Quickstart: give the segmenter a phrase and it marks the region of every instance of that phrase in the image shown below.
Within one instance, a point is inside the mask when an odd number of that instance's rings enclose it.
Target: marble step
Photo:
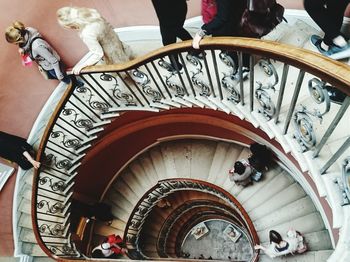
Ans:
[[[144,170],[143,165],[138,161],[140,160],[136,159],[129,165],[129,169],[134,173],[134,175],[141,184],[143,188],[147,189],[152,187],[153,185],[154,187],[153,181],[152,183],[153,179],[149,177],[152,175],[150,174]]]
[[[26,254],[37,257],[47,257],[46,253],[44,252],[38,244],[27,243],[23,243],[22,246],[22,251]],[[51,261],[53,261],[52,259]]]
[[[246,201],[242,202],[243,205],[247,212],[249,212],[255,208],[262,204],[279,192],[286,188],[294,182],[294,180],[285,172],[283,172],[276,176],[272,179]]]
[[[283,206],[283,207],[276,209],[272,211],[267,215],[261,218],[254,221],[254,225],[257,231],[260,231],[264,229],[273,227],[279,224],[284,223],[311,213],[315,212],[316,209],[311,199],[308,196],[303,198]]]
[[[261,231],[258,231],[259,239],[260,237],[260,242],[267,242],[268,240],[268,235],[270,230],[275,230],[281,233],[286,232],[291,228],[301,232],[302,234],[306,234],[310,233],[324,230],[324,224],[322,218],[318,212],[313,212],[315,213],[308,214],[275,226],[272,226]]]
[[[135,175],[134,173],[129,170],[127,170],[121,174],[121,178],[119,179],[123,180],[124,183],[128,185],[138,198],[141,198],[146,191],[146,188],[142,186],[142,182],[139,181],[140,177],[140,176]]]
[[[275,210],[279,209],[283,207],[288,204],[293,202],[304,197],[306,194],[305,192],[299,184],[295,183],[293,183],[288,187],[276,194],[267,201],[252,210],[249,213],[250,218],[254,221],[263,217],[269,214]]]
[[[283,256],[272,259],[266,255],[263,254],[263,251],[259,258],[259,262],[326,262],[329,256],[332,254],[333,250],[322,250],[320,251],[309,251],[302,254],[299,254],[287,256]]]
[[[217,171],[221,169],[221,168],[224,163],[225,159],[230,148],[229,143],[219,142],[217,145],[215,153],[211,165],[208,176],[206,180],[207,181],[211,183],[213,183],[216,181],[217,177],[220,177],[220,172]],[[235,149],[234,151],[237,155],[239,151],[240,150]],[[216,184],[220,184],[217,181]],[[234,155],[231,156],[234,157]]]
[[[245,202],[253,196],[262,188],[267,184],[275,177],[279,175],[282,171],[282,168],[276,166],[274,167],[269,169],[269,171],[265,172],[263,176],[262,180],[257,183],[254,183],[253,186],[249,186],[244,188],[244,190],[240,191],[238,195],[236,195],[236,197],[240,203],[244,203]]]
[[[332,248],[332,247],[330,238],[328,230],[324,230],[322,231],[314,232],[306,234],[304,234],[305,239],[308,247],[308,250],[312,251],[327,250],[333,249]]]

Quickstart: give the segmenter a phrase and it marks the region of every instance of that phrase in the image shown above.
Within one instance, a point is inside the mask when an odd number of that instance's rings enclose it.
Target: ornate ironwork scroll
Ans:
[[[323,116],[330,111],[330,101],[329,96],[326,89],[326,83],[315,78],[311,78],[308,83],[308,89],[311,97],[314,102],[318,105],[324,105],[324,109],[322,113],[318,108],[314,108],[312,111],[307,109],[305,105],[301,104],[299,108],[295,112],[293,117],[293,121],[295,129],[294,137],[298,142],[300,144],[302,152],[309,150],[317,144],[316,135],[314,129],[314,122],[311,118],[316,118],[322,125]]]
[[[273,82],[268,82],[265,84],[259,81],[257,81],[257,87],[255,91],[255,96],[258,101],[260,105],[260,108],[258,108],[258,112],[262,114],[265,118],[269,120],[273,118],[276,112],[276,107],[273,101],[269,92],[267,92],[271,90],[274,92],[276,91],[275,86],[278,84],[279,80],[278,74],[274,66],[269,59],[261,59],[258,64],[262,68],[264,73],[269,77],[270,80],[271,76],[273,78]]]

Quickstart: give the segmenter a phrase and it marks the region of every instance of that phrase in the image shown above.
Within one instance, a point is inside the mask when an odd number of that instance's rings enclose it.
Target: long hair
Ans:
[[[25,27],[23,23],[19,21],[15,21],[10,25],[12,26],[7,27],[5,31],[5,37],[7,42],[10,43],[15,43],[19,41],[19,40],[23,38],[26,32]]]
[[[74,29],[73,28],[81,30],[83,28],[88,24],[90,23],[104,21],[103,17],[99,14],[97,10],[91,8],[79,7],[63,7],[59,9],[58,9],[56,14],[57,14],[58,23],[62,26],[62,27]]]
[[[274,243],[278,244],[283,240],[281,236],[278,232],[274,230],[270,230],[269,233],[269,235],[270,243],[274,242]]]
[[[235,173],[236,173],[240,175],[242,175],[245,171],[246,168],[242,162],[238,161],[236,161],[234,165],[234,169]]]

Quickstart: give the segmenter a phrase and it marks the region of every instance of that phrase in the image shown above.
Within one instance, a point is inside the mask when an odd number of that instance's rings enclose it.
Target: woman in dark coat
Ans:
[[[184,29],[184,23],[186,19],[187,9],[187,5],[186,0],[152,0],[153,5],[155,9],[159,22],[161,36],[162,38],[162,42],[164,46],[174,43],[176,43],[176,39],[179,38],[183,41],[192,39],[192,37],[188,31]],[[178,71],[183,67],[179,62],[177,57],[174,58]]]
[[[206,35],[219,36],[240,36],[240,21],[243,13],[247,6],[246,0],[216,0],[216,4],[217,12],[214,18],[210,22],[206,23],[202,26],[200,31],[195,35],[192,45],[194,49],[199,49],[200,42],[202,38]],[[248,68],[249,66],[249,56],[244,54],[243,59],[243,73],[249,72]],[[238,57],[236,53],[229,52],[228,56],[231,56],[237,66],[238,64]]]
[[[34,160],[31,156],[29,152],[32,152],[33,150],[32,146],[27,143],[25,139],[17,136],[13,135],[0,131],[0,156],[8,160],[15,162],[23,169],[27,170],[32,167],[36,168],[36,169],[40,167],[40,163]]]

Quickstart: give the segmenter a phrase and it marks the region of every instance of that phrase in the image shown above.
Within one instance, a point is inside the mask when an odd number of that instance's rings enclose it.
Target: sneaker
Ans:
[[[337,89],[331,86],[327,86],[324,88],[326,88],[328,95],[331,101],[338,104],[342,104],[342,103],[346,97],[346,94],[345,94]]]
[[[207,55],[206,54],[204,51],[196,50],[194,51],[189,51],[188,54],[189,56],[193,56],[199,59],[205,59],[203,58]]]
[[[312,44],[313,45],[317,48],[320,53],[324,55],[327,53],[327,50],[323,49],[321,46],[321,44],[323,40],[323,38],[317,35],[312,35],[310,39],[310,41]]]
[[[324,39],[317,35],[312,35],[310,39],[311,43],[317,48],[320,53],[326,56],[331,56],[338,53],[342,52],[349,48],[349,45],[346,45],[342,47],[338,46],[334,44],[330,45],[328,50],[323,49],[321,46],[321,44],[323,40]]]

